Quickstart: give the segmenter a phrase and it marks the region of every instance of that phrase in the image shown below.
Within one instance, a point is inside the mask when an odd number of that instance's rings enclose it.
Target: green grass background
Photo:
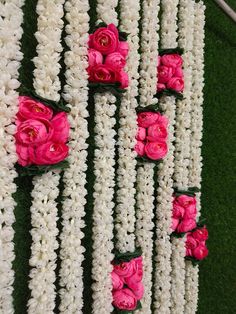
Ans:
[[[233,182],[235,175],[235,129],[233,124],[236,116],[236,25],[216,7],[212,0],[205,1],[207,7],[206,14],[207,21],[206,26],[205,77],[204,128],[203,147],[203,155],[204,161],[202,191],[202,214],[206,217],[210,235],[208,246],[211,254],[200,266],[199,314],[236,314],[236,248],[235,244],[236,234],[236,212],[233,206],[235,202]],[[29,195],[32,185],[30,179],[26,178],[22,180],[17,179],[18,190],[15,197],[18,204],[15,210],[16,219],[15,228],[15,246],[16,258],[14,264],[16,275],[14,286],[14,296],[15,314],[26,314],[26,306],[30,293],[28,287],[29,264],[31,237],[29,232],[30,228],[30,214],[29,210],[31,202]],[[36,30],[35,0],[27,0],[24,9],[25,16],[23,42],[23,49],[25,56],[20,73],[21,82],[29,88],[32,84],[32,77],[33,65],[31,61],[35,53],[36,42],[33,35]],[[87,286],[84,296],[86,300],[91,299],[90,290]],[[236,0],[227,0],[236,11]],[[89,260],[91,253],[91,246],[87,252],[87,260]],[[89,305],[85,310],[85,314],[89,314]],[[87,267],[87,275],[89,275],[89,267]]]

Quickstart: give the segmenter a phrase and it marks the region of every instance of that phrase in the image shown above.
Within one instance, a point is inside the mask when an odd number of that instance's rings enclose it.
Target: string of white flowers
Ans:
[[[152,220],[154,215],[154,163],[146,163],[138,167],[137,174],[137,202],[136,225],[136,238],[137,246],[141,247],[142,251],[144,270],[143,280],[144,288],[144,295],[142,299],[142,309],[138,311],[140,313],[151,314],[152,292],[152,273],[153,269],[152,265],[153,243],[153,232],[154,224]],[[159,28],[158,17],[160,6],[160,0],[154,0],[150,1],[144,0],[142,3],[142,27],[141,40],[140,81],[139,79],[140,86],[139,90],[140,98],[140,105],[144,107],[155,103],[158,101],[152,96],[156,93],[157,77],[156,73],[157,63],[157,54],[159,37],[158,32]]]
[[[175,134],[176,138],[175,143],[175,159],[174,184],[178,189],[187,190],[189,183],[189,172],[188,168],[190,159],[190,133],[191,115],[190,117],[191,105],[192,79],[192,68],[193,60],[192,55],[193,37],[194,15],[194,1],[184,0],[180,0],[179,4],[179,46],[184,49],[183,57],[184,77],[185,86],[183,94],[185,99],[177,101],[176,112],[176,119]],[[185,299],[185,286],[184,282],[185,278],[185,237],[181,239],[173,239],[172,244],[172,282],[171,291],[172,295],[171,300],[171,313],[184,313]]]
[[[56,199],[59,193],[58,187],[60,176],[59,171],[50,171],[40,177],[36,176],[33,180],[31,215],[32,228],[31,232],[32,238],[30,265],[31,266],[29,286],[31,292],[31,296],[28,302],[28,314],[53,313],[55,305],[55,276],[56,260],[57,256],[55,251],[58,247],[58,243],[56,237],[58,233],[57,222],[57,206]],[[38,42],[37,49],[37,57],[33,59],[35,64],[34,79],[34,87],[36,91],[40,96],[57,101],[59,100],[60,81],[58,76],[60,68],[59,62],[62,49],[60,41],[63,24],[63,8],[64,0],[57,0],[51,1],[43,0],[39,0],[36,9],[38,16],[38,30],[35,35]]]
[[[23,21],[23,15],[22,8],[24,1],[9,0],[8,2],[0,3],[0,96],[0,188],[0,313],[14,313],[12,292],[13,290],[14,272],[12,268],[12,263],[15,257],[13,240],[14,236],[13,224],[15,220],[14,212],[15,202],[12,196],[16,191],[16,185],[13,180],[18,176],[13,166],[17,160],[14,137],[15,127],[12,123],[17,112],[18,108],[17,104],[18,94],[16,90],[20,85],[18,80],[20,63],[23,56],[20,50],[20,42],[22,34],[22,29],[21,25]]]
[[[191,113],[191,138],[190,149],[191,155],[189,167],[189,184],[192,186],[197,186],[200,190],[201,186],[201,180],[202,160],[201,153],[203,121],[203,115],[202,111],[203,97],[204,75],[204,33],[205,17],[204,13],[205,9],[203,2],[195,3],[194,33],[193,52],[194,63],[193,64],[193,87]],[[198,266],[193,267],[192,262],[186,261],[185,295],[186,302],[185,307],[185,314],[192,314],[197,312],[198,296],[198,273],[199,271]],[[200,199],[200,192],[197,195],[197,202],[198,216],[199,218],[201,208]]]
[[[71,127],[70,132],[70,154],[68,158],[69,162],[69,168],[65,170],[63,178],[64,184],[62,211],[62,224],[63,228],[60,236],[61,242],[60,259],[61,257],[60,280],[61,291],[60,289],[61,302],[59,308],[61,313],[73,314],[74,313],[82,313],[83,301],[83,275],[82,262],[84,258],[83,254],[85,249],[81,244],[81,241],[84,236],[82,229],[85,226],[83,218],[85,214],[84,207],[86,201],[85,197],[87,192],[85,187],[86,181],[86,173],[87,145],[86,141],[89,136],[86,117],[88,117],[87,103],[88,99],[88,86],[87,69],[88,63],[86,59],[87,55],[87,48],[89,25],[89,14],[88,16],[89,5],[88,0],[68,0],[65,5],[67,24],[66,29],[67,35],[65,39],[66,43],[70,50],[65,53],[65,63],[67,68],[65,73],[66,79],[66,84],[64,90],[64,98],[67,102],[71,110],[68,116],[69,122]],[[74,38],[78,38],[78,44],[75,46]]]
[[[166,314],[170,313],[171,297],[171,264],[170,260],[171,256],[171,244],[170,240],[171,228],[172,199],[173,191],[173,180],[172,178],[174,170],[174,148],[173,143],[175,139],[174,133],[175,117],[175,110],[176,106],[174,97],[163,97],[160,101],[160,106],[164,113],[168,118],[169,122],[168,129],[168,153],[161,164],[159,165],[157,174],[158,182],[157,208],[156,209],[157,222],[155,248],[156,255],[155,260],[154,294],[154,299],[153,303],[156,313]],[[161,2],[162,6],[161,29],[161,44],[162,48],[175,48],[177,45],[177,11],[179,0],[165,0]]]
[[[93,314],[106,314],[111,313],[113,309],[112,302],[112,284],[111,277],[112,265],[111,263],[114,258],[112,251],[114,247],[113,242],[113,217],[114,203],[113,198],[114,194],[115,160],[115,132],[114,128],[116,121],[114,116],[116,109],[116,97],[109,93],[98,94],[98,92],[95,96],[95,143],[96,147],[95,151],[94,164],[95,182],[94,186],[93,221],[92,236],[93,242],[92,265],[92,277],[94,282],[92,286],[93,294],[93,305],[92,303]],[[96,8],[97,14],[98,22],[102,21],[108,24],[113,23],[117,25],[118,23],[115,9],[118,3],[117,0],[112,1],[108,0],[99,0]]]
[[[136,154],[134,151],[134,147],[136,142],[135,137],[137,129],[135,108],[137,107],[138,83],[139,75],[138,70],[140,57],[138,52],[139,46],[139,27],[138,29],[139,18],[140,2],[132,0],[120,0],[120,12],[121,22],[120,29],[129,34],[127,40],[130,48],[125,71],[126,70],[129,76],[129,86],[121,101],[119,117],[120,127],[118,133],[119,136],[118,141],[119,152],[117,178],[118,189],[117,193],[116,222],[115,226],[117,233],[117,240],[116,245],[118,250],[124,253],[129,251],[133,252],[135,248],[135,198],[136,190],[134,186],[136,179]]]

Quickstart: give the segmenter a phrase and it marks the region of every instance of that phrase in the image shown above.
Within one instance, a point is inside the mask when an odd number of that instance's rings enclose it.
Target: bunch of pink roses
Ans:
[[[172,224],[171,228],[178,233],[184,233],[192,230],[197,227],[196,226],[196,214],[197,216],[196,200],[195,196],[181,195],[180,196],[174,197],[173,203],[172,216]]]
[[[187,257],[191,257],[195,259],[200,260],[204,259],[208,254],[208,250],[206,246],[206,241],[208,238],[208,231],[205,225],[204,227],[200,227],[191,232],[188,232],[187,234],[185,246],[186,246],[186,255]]]
[[[18,163],[23,166],[36,165],[50,165],[58,163],[65,159],[68,156],[69,148],[66,144],[68,140],[70,126],[65,112],[62,112],[55,114],[52,109],[42,103],[35,100],[27,96],[19,96],[19,109],[16,120],[17,130],[15,135],[16,145],[16,151],[18,155]]]
[[[136,309],[139,300],[143,297],[144,291],[144,287],[142,282],[143,274],[143,265],[142,256],[135,258],[128,262],[122,262],[119,264],[114,264],[112,273],[111,273],[113,288],[112,295],[113,293],[113,303],[114,307],[121,310],[125,310],[132,311]]]
[[[174,90],[179,93],[183,92],[184,87],[184,83],[182,67],[183,61],[182,57],[178,54],[166,54],[158,58],[157,79],[158,80],[157,87],[157,92],[161,92],[162,90],[169,89]]]
[[[89,81],[95,83],[120,83],[120,88],[124,89],[124,88],[128,87],[129,80],[128,75],[124,70],[129,49],[127,42],[119,40],[119,34],[118,30],[114,24],[110,24],[106,27],[101,27],[97,29],[94,33],[90,35],[89,40],[88,60],[89,66],[87,70],[89,75]]]
[[[168,120],[167,117],[156,112],[142,112],[138,114],[137,120],[138,128],[137,132],[136,137],[137,142],[135,146],[135,150],[140,157],[145,156],[152,160],[158,160],[163,159],[166,155],[168,150],[166,141],[168,136],[167,128],[168,124]]]

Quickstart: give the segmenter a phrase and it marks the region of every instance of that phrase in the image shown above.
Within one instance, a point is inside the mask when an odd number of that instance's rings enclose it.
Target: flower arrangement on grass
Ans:
[[[135,150],[139,157],[143,157],[155,161],[163,159],[166,155],[168,151],[167,143],[166,142],[168,135],[167,126],[168,128],[168,121],[167,117],[157,112],[139,112],[137,118],[138,129],[137,131],[136,138],[137,142],[135,146]]]

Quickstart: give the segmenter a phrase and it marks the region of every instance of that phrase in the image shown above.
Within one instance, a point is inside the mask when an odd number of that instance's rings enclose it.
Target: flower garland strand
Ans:
[[[193,43],[194,8],[194,1],[180,0],[179,13],[179,46],[184,49],[183,59],[184,63],[184,71],[185,85],[183,94],[185,99],[177,101],[176,112],[176,121],[175,134],[176,138],[175,145],[175,168],[174,175],[175,187],[181,190],[188,190],[189,180],[189,176],[188,169],[190,157],[190,123],[191,119],[190,115],[191,107],[192,72],[192,65],[193,61],[191,52]],[[172,284],[171,291],[172,295],[171,300],[172,305],[171,306],[172,313],[184,313],[185,297],[185,286],[184,282],[185,278],[185,237],[182,238],[173,238],[172,245]]]
[[[85,214],[84,209],[86,193],[86,173],[87,145],[86,141],[88,137],[87,119],[88,115],[87,107],[88,95],[88,87],[87,68],[88,64],[86,60],[89,25],[89,15],[88,17],[89,4],[87,0],[68,0],[65,5],[67,24],[66,28],[67,36],[65,40],[67,45],[70,49],[65,55],[65,62],[67,67],[66,74],[66,84],[64,90],[64,97],[70,106],[71,110],[68,116],[71,127],[69,144],[71,148],[69,158],[69,168],[65,170],[63,178],[64,184],[62,211],[62,222],[63,228],[60,236],[61,242],[60,259],[61,257],[60,282],[61,289],[60,291],[61,301],[59,309],[61,313],[82,313],[83,301],[83,271],[82,267],[84,248],[80,243],[84,235],[81,229],[85,226],[83,218]],[[79,47],[74,45],[74,38],[79,38]]]
[[[144,295],[142,299],[142,309],[139,313],[143,312],[147,314],[151,314],[152,290],[152,271],[153,235],[153,229],[154,225],[152,220],[154,215],[154,179],[154,163],[145,163],[144,165],[140,166],[137,171],[137,211],[136,230],[137,246],[141,247],[144,266],[143,285],[144,283]],[[140,82],[140,87],[139,91],[140,95],[140,105],[143,107],[154,104],[156,101],[153,97],[156,92],[156,88],[157,80],[156,76],[157,58],[158,42],[159,38],[158,33],[159,26],[158,19],[158,15],[160,7],[160,0],[147,1],[145,0],[142,4],[142,26],[141,43]]]
[[[12,226],[15,220],[14,211],[15,203],[12,194],[16,192],[16,185],[13,180],[18,176],[13,166],[17,160],[17,156],[15,150],[15,143],[13,135],[15,132],[15,126],[11,124],[17,111],[17,102],[18,94],[16,90],[20,85],[18,80],[20,63],[23,57],[20,51],[20,42],[22,34],[22,29],[21,25],[23,21],[23,15],[22,8],[24,1],[10,0],[0,4],[0,40],[1,44],[0,51],[0,118],[0,157],[0,214],[0,313],[14,313],[12,292],[13,290],[14,272],[12,268],[12,263],[15,257],[13,240],[14,236],[14,231]]]
[[[171,297],[171,264],[170,260],[171,256],[171,245],[170,240],[171,228],[170,230],[171,222],[172,201],[173,189],[173,180],[172,178],[174,170],[174,148],[173,143],[175,139],[174,133],[175,117],[175,97],[171,96],[167,96],[160,99],[160,106],[163,112],[167,117],[169,121],[168,138],[168,153],[166,157],[158,167],[157,178],[158,176],[158,189],[156,214],[157,216],[157,223],[155,247],[156,256],[155,259],[155,266],[154,299],[153,303],[155,310],[161,313],[170,313]],[[162,3],[161,32],[161,45],[163,49],[168,48],[177,48],[177,22],[176,24],[179,0],[164,0]]]
[[[117,195],[116,220],[115,224],[117,240],[116,247],[121,253],[132,252],[135,250],[135,198],[136,190],[134,186],[136,179],[136,153],[134,152],[136,129],[137,131],[136,118],[136,113],[135,108],[137,107],[138,83],[139,75],[138,70],[140,57],[138,52],[139,46],[139,27],[138,29],[139,18],[140,2],[133,0],[121,0],[120,2],[121,30],[129,34],[127,39],[130,49],[127,61],[126,70],[129,76],[129,86],[121,101],[119,117],[120,115],[120,128],[118,132],[119,137],[118,140],[119,153],[117,177],[117,182],[118,188]]]
[[[92,277],[94,282],[92,286],[93,294],[93,304],[92,306],[94,314],[106,314],[111,313],[113,309],[112,302],[112,282],[111,277],[112,267],[111,263],[114,257],[112,253],[113,248],[113,217],[112,215],[114,207],[113,197],[114,193],[115,161],[115,132],[114,127],[116,122],[114,117],[116,109],[116,97],[109,92],[100,94],[96,93],[94,98],[95,106],[95,141],[96,145],[94,162],[95,176],[94,193],[93,222],[92,237],[93,241],[92,266]],[[97,6],[97,12],[98,22],[114,23],[116,26],[118,23],[115,9],[118,3],[117,0],[111,1],[103,0],[99,0]]]
[[[58,233],[57,224],[57,206],[56,199],[59,193],[58,187],[60,176],[58,171],[50,171],[40,177],[35,177],[33,181],[34,187],[32,193],[32,202],[31,211],[32,231],[31,229],[32,240],[30,264],[31,268],[30,275],[29,287],[31,291],[31,297],[28,302],[28,310],[29,314],[53,313],[55,305],[55,281],[56,255],[55,250],[59,247],[56,238]],[[34,78],[34,86],[36,93],[43,97],[57,101],[59,100],[60,81],[58,76],[60,68],[59,62],[62,49],[60,41],[63,24],[62,18],[64,13],[63,8],[64,0],[49,1],[45,0],[39,0],[36,9],[38,16],[38,30],[35,35],[38,42],[37,51],[38,55],[34,60],[35,65]]]
[[[203,120],[202,106],[203,102],[204,71],[204,43],[205,7],[202,1],[195,4],[194,31],[193,51],[192,51],[194,60],[193,65],[193,91],[191,101],[191,138],[190,149],[191,155],[189,166],[189,185],[201,188],[201,181],[202,159],[201,155]],[[191,262],[186,261],[185,295],[186,303],[184,312],[188,314],[197,313],[198,295],[198,273],[199,271],[198,266],[193,266]],[[200,193],[198,193],[197,197],[198,217],[200,214]]]

